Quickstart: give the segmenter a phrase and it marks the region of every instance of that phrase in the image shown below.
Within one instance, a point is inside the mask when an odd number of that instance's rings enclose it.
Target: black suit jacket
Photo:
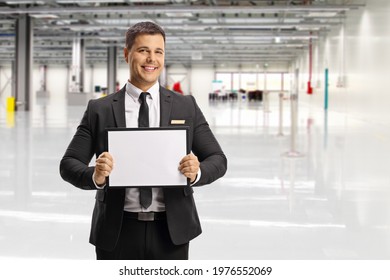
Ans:
[[[81,189],[96,189],[92,179],[94,167],[88,165],[94,154],[98,157],[104,150],[105,128],[126,127],[125,116],[125,86],[120,91],[106,97],[94,100],[90,100],[81,122],[60,163],[60,173],[63,179]],[[227,160],[195,100],[192,96],[181,96],[160,86],[160,127],[170,126],[170,120],[185,120],[185,125],[189,127],[189,146],[200,162],[201,177],[196,186],[208,184],[223,176],[227,168]],[[112,250],[116,244],[121,230],[125,196],[125,189],[106,189],[96,191],[96,200],[92,220],[90,242],[101,249]],[[177,245],[186,243],[201,233],[201,227],[194,201],[192,186],[182,188],[163,188],[168,226],[172,242]]]

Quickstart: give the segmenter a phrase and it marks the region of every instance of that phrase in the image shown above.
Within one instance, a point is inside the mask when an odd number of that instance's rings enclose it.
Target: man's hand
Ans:
[[[180,161],[180,163],[179,168],[180,172],[190,179],[191,184],[192,183],[195,181],[197,174],[199,170],[199,166],[200,164],[197,157],[193,154],[191,153],[187,155]]]
[[[107,152],[102,152],[96,160],[94,178],[95,183],[98,185],[102,185],[106,183],[106,179],[110,174],[113,168],[113,159],[111,155]]]

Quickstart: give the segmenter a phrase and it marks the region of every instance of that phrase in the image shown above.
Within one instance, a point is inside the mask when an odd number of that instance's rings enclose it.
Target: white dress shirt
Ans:
[[[162,188],[152,188],[152,204],[146,209],[141,206],[139,200],[139,188],[126,188],[126,194],[124,208],[125,211],[134,212],[158,212],[165,211],[163,192]],[[138,99],[140,95],[143,91],[128,82],[126,86],[125,105],[126,128],[131,128],[138,127],[138,117],[140,106]],[[146,99],[149,109],[149,127],[160,127],[160,102],[159,83],[157,82],[147,91],[149,94]],[[139,143],[129,143],[129,145],[139,145]],[[145,169],[145,176],[148,176],[148,171]]]
[[[162,188],[152,188],[152,204],[146,209],[140,205],[139,198],[139,188],[127,188],[125,197],[124,210],[130,212],[160,212],[165,211],[164,195]],[[138,100],[140,95],[143,91],[133,85],[128,81],[126,85],[125,106],[125,112],[126,128],[134,128],[138,127],[138,116],[140,107],[140,103]],[[157,81],[147,92],[149,93],[146,100],[149,108],[149,127],[160,127],[160,94],[159,90],[160,86]],[[201,170],[199,169],[196,180],[190,185],[192,185],[199,181],[201,174]],[[105,186],[97,186],[95,182],[95,186],[99,189],[103,189]],[[137,145],[140,143],[129,143],[129,145]],[[148,176],[148,171],[146,170],[144,175]]]

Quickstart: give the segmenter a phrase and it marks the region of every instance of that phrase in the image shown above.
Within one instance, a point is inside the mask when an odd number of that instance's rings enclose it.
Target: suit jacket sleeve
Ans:
[[[96,189],[94,182],[93,184],[92,176],[94,171],[94,167],[88,167],[89,163],[93,156],[95,150],[95,146],[93,134],[94,133],[91,124],[91,108],[93,104],[93,99],[88,104],[88,105],[80,124],[63,157],[60,163],[60,173],[62,178],[66,181],[81,189]]]
[[[194,131],[192,145],[192,150],[197,157],[200,163],[201,175],[201,179],[193,186],[199,186],[211,183],[221,177],[226,173],[227,167],[227,159],[214,135],[213,134],[203,114],[198,106],[195,101],[194,97],[191,96],[193,102],[195,107],[195,112]]]

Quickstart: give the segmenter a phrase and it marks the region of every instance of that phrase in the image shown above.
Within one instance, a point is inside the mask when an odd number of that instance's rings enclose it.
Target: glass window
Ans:
[[[267,90],[281,90],[282,86],[282,74],[280,73],[267,73],[266,76],[266,80]]]
[[[256,90],[257,88],[257,74],[247,73],[242,73],[241,76],[241,88],[242,88],[247,91]]]
[[[265,77],[264,73],[258,73],[258,85],[257,89],[260,90],[264,90],[265,86]]]
[[[233,85],[232,86],[234,91],[239,91],[237,90],[241,89],[240,82],[240,74],[238,73],[233,73],[233,83],[232,83]]]
[[[240,73],[216,73],[216,80],[221,81],[225,87],[226,90],[237,91],[240,89],[243,89],[247,91],[258,90],[265,90],[266,86],[268,90],[276,91],[285,90],[289,90],[291,85],[291,75],[288,73]]]
[[[230,73],[216,73],[216,80],[222,81],[222,83],[226,90],[231,90],[232,84],[232,74]]]
[[[283,90],[287,91],[291,89],[292,79],[292,75],[289,73],[282,73],[283,80],[282,87],[283,85]]]

